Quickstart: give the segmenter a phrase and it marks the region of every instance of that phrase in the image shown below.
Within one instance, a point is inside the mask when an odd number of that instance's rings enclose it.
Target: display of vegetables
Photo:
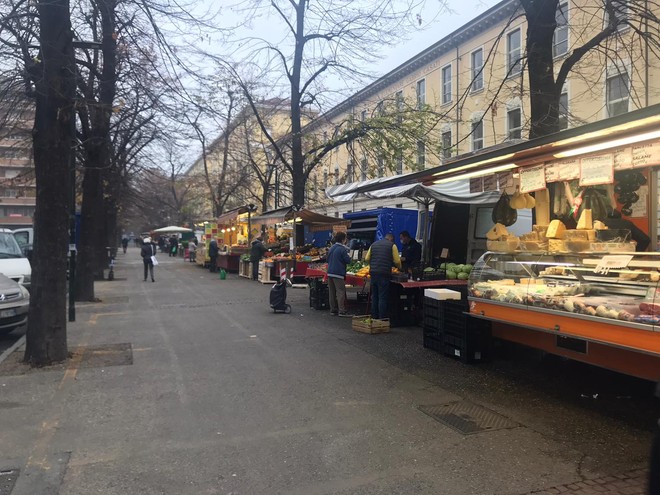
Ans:
[[[509,196],[504,192],[493,209],[492,216],[493,223],[499,223],[505,226],[511,226],[517,221],[517,211],[511,207]]]
[[[447,280],[455,279],[462,280],[467,280],[474,266],[469,264],[443,263],[440,266],[441,269],[445,270]]]

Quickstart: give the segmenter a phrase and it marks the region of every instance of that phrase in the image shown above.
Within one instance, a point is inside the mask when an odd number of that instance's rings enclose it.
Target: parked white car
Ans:
[[[8,333],[15,329],[27,323],[30,295],[26,288],[13,280],[3,275],[0,275],[0,334]]]
[[[16,240],[12,231],[8,229],[0,229],[0,273],[26,287],[29,288],[31,281],[31,266],[29,261],[24,255]]]

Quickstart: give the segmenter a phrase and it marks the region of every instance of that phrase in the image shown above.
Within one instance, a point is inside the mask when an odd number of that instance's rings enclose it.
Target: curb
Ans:
[[[1,354],[0,355],[0,364],[10,356],[13,352],[24,344],[26,339],[26,336],[24,335],[15,342],[11,347],[6,350]]]

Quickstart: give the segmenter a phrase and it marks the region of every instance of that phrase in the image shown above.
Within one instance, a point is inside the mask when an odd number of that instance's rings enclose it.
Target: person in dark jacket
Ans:
[[[252,264],[252,280],[258,280],[259,266],[259,262],[266,252],[267,251],[260,237],[257,237],[252,241],[250,249],[250,261]]]
[[[343,232],[338,232],[335,237],[335,242],[328,252],[327,257],[328,267],[327,271],[328,275],[329,299],[331,315],[350,316],[347,312],[345,307],[346,297],[346,288],[345,283],[346,267],[350,260],[349,252],[346,246],[346,234]]]
[[[217,272],[217,261],[219,250],[217,241],[214,237],[210,242],[208,251],[210,260],[209,270],[213,273]]]
[[[171,236],[169,240],[169,256],[172,257],[172,256],[176,257],[177,253],[178,245],[178,240],[176,236]]]
[[[417,267],[421,261],[422,253],[422,248],[421,244],[411,237],[408,231],[402,231],[400,234],[400,240],[402,244],[401,263],[402,263],[403,271],[407,272],[413,268]]]
[[[155,282],[154,273],[154,265],[152,260],[152,256],[155,256],[157,251],[156,246],[152,241],[150,237],[146,237],[143,241],[141,252],[141,256],[143,260],[144,272],[143,281],[146,282],[148,274],[150,274],[152,282]]]
[[[369,249],[365,258],[370,265],[372,310],[371,311],[372,318],[379,319],[387,318],[387,304],[391,274],[391,270],[394,265],[401,270],[401,263],[398,251],[394,242],[394,234],[388,233],[384,239],[374,242]]]

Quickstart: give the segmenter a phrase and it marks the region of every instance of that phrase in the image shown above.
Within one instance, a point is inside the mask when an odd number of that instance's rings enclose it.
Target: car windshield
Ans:
[[[9,258],[20,258],[24,256],[22,252],[12,233],[0,233],[0,259]]]

